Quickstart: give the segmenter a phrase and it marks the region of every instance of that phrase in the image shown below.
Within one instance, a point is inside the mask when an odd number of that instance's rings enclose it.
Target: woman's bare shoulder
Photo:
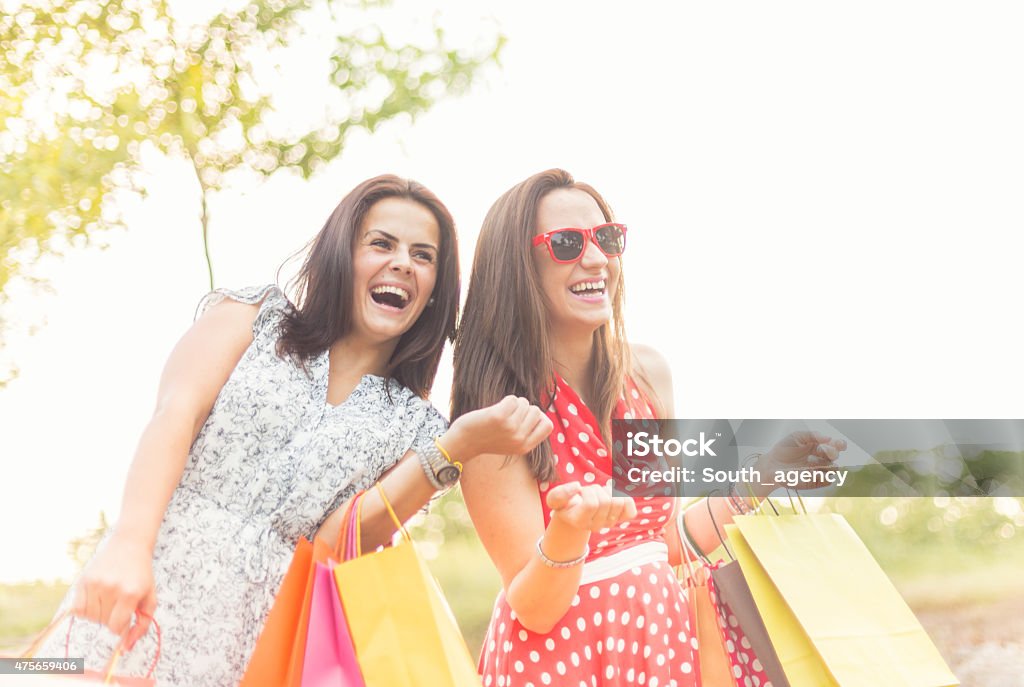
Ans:
[[[665,356],[653,347],[644,344],[630,343],[630,349],[635,380],[649,397],[656,398],[662,407],[661,412],[663,417],[672,417],[674,412],[673,386],[670,366]]]

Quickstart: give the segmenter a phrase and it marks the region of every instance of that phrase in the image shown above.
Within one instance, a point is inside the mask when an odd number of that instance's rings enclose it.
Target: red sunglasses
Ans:
[[[552,259],[558,263],[570,263],[580,260],[585,251],[588,240],[592,240],[602,253],[610,258],[619,256],[624,252],[627,227],[623,224],[615,223],[606,223],[588,229],[572,228],[562,228],[534,236],[533,246],[547,244]]]

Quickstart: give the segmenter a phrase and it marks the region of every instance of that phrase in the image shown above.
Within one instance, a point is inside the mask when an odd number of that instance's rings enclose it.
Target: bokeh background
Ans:
[[[389,171],[420,180],[446,201],[459,225],[465,276],[484,212],[502,191],[536,171],[559,165],[600,189],[629,230],[626,319],[632,340],[657,346],[672,364],[678,415],[697,417],[1021,417],[1020,190],[1024,175],[1023,9],[1013,2],[707,3],[457,0],[442,3],[305,0],[202,2],[195,0],[0,0],[0,404],[0,646],[17,646],[44,624],[101,531],[117,518],[123,477],[152,406],[161,365],[210,285],[233,287],[288,280],[300,250],[344,194],[363,178]],[[966,685],[1010,684],[1022,672],[1024,511],[1018,494],[992,498],[852,499],[814,505],[844,512],[914,608]],[[475,652],[499,584],[456,493],[445,497],[415,528]],[[432,395],[439,408],[447,408],[451,371],[448,351]]]

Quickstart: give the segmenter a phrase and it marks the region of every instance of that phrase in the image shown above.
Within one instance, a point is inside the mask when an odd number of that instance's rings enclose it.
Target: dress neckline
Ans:
[[[363,374],[344,400],[337,404],[330,403],[327,399],[330,365],[328,349],[317,356],[314,367],[314,375],[316,379],[317,395],[327,411],[334,411],[345,407],[358,392],[365,388],[371,388],[384,389],[385,377],[369,373]]]
[[[596,417],[587,404],[583,402],[578,393],[556,370],[554,374],[556,383],[555,395],[565,393],[567,397],[567,402],[572,404],[580,413],[580,417],[596,428],[598,424]],[[626,396],[636,390],[638,394],[637,399],[653,407],[645,392],[636,382],[629,373],[623,376],[625,381],[618,401],[612,411],[612,419],[623,419],[624,414],[632,411]]]
[[[337,404],[333,404],[326,400],[327,390],[327,384],[324,385],[324,403],[329,411],[339,409],[345,406],[355,396],[357,391],[372,384],[373,387],[382,387],[384,378],[380,376],[371,374],[364,374],[343,401]]]
[[[580,418],[587,424],[592,426],[596,431],[598,424],[596,417],[593,412],[585,402],[583,402],[577,391],[557,372],[554,372],[556,379],[556,396],[565,392],[565,399],[568,404],[575,408]]]

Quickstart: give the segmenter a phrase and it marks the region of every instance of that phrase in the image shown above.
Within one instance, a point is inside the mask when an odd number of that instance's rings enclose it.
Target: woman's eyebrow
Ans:
[[[376,233],[391,241],[400,242],[398,238],[380,229],[369,229],[366,234]],[[438,252],[438,247],[430,243],[413,243],[412,246],[415,247],[428,248]]]

